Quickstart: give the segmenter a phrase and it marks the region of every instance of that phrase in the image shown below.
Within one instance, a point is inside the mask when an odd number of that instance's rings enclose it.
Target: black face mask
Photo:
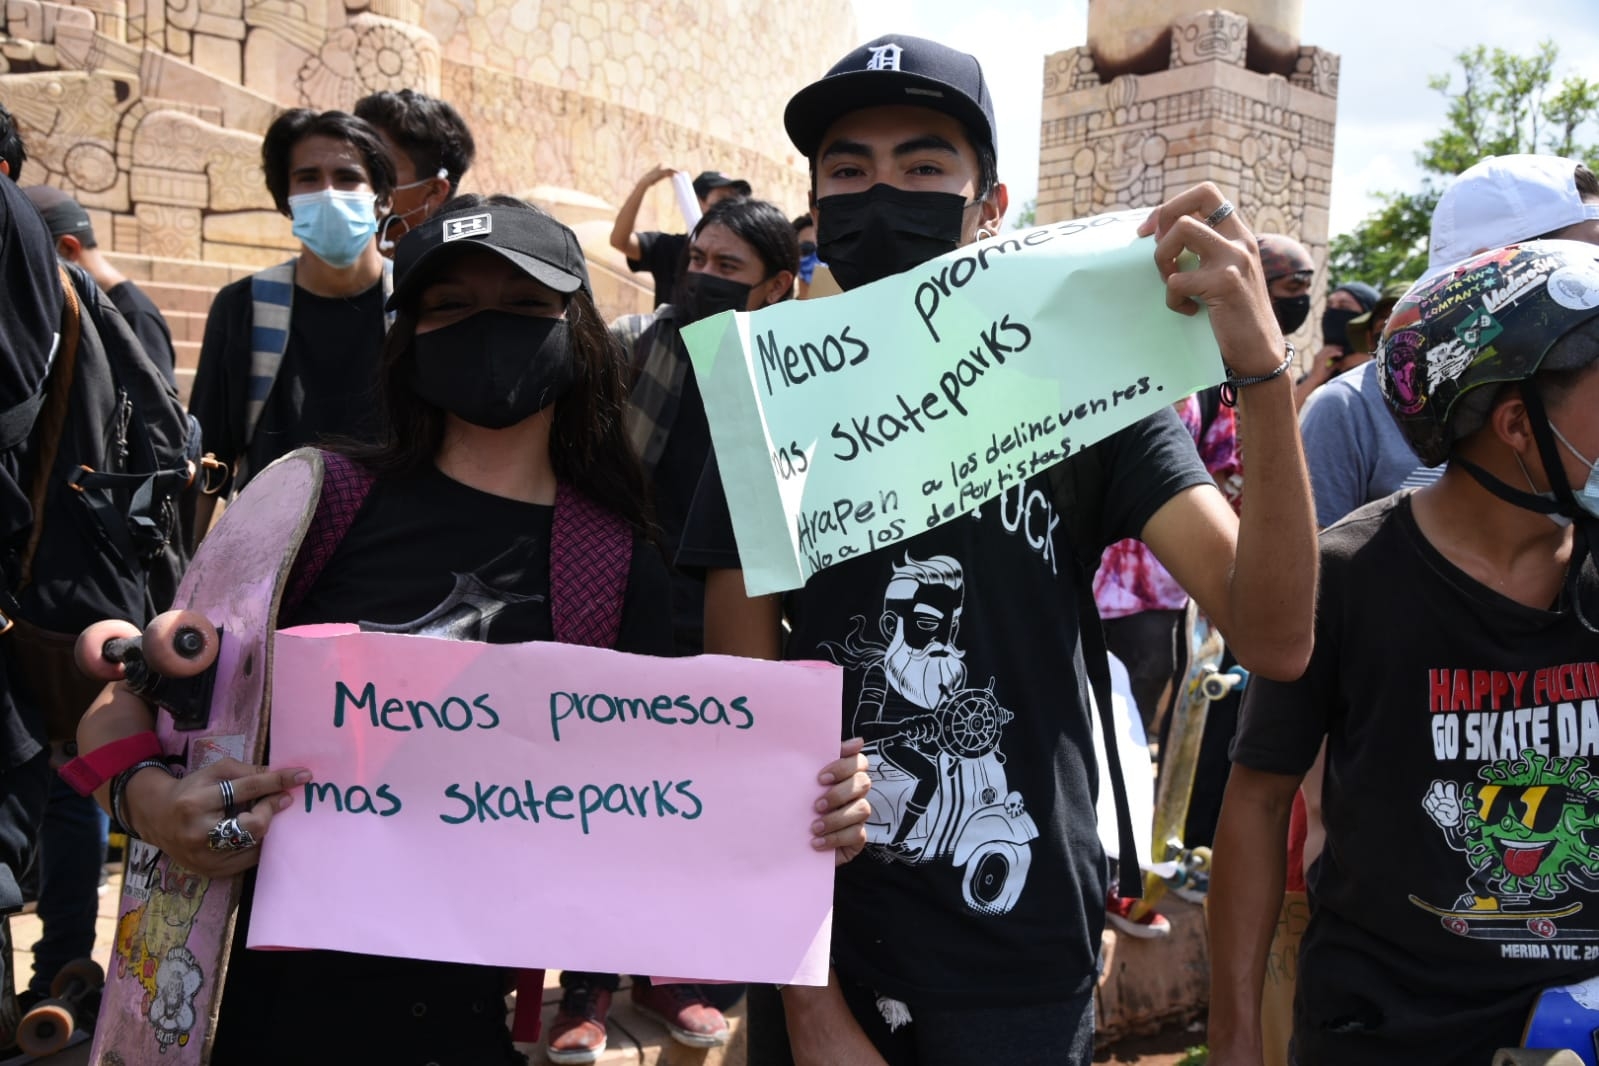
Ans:
[[[680,320],[686,325],[725,311],[743,311],[747,309],[752,286],[705,272],[688,272],[679,283],[674,305],[680,311]]]
[[[1335,345],[1348,350],[1349,346],[1347,327],[1351,320],[1365,313],[1364,311],[1333,308],[1324,309],[1321,323],[1323,343],[1327,345]]]
[[[1302,326],[1308,315],[1312,301],[1307,293],[1296,297],[1280,298],[1273,299],[1272,304],[1274,315],[1283,334],[1290,334]]]
[[[415,368],[412,388],[419,397],[477,426],[493,429],[510,427],[557,401],[571,385],[576,372],[566,320],[522,315],[498,310],[480,311],[460,321],[414,337]]]
[[[817,228],[819,257],[830,266],[835,279],[845,291],[918,266],[959,246],[968,202],[960,194],[902,190],[880,183],[863,192],[829,196],[816,201],[820,216]]]

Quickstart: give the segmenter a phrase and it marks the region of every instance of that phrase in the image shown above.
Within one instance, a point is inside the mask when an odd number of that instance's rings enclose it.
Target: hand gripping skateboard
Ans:
[[[308,449],[291,453],[260,472],[203,541],[178,588],[173,610],[154,619],[141,640],[128,623],[100,623],[85,632],[79,647],[101,650],[99,661],[79,662],[107,680],[124,677],[160,707],[156,732],[173,766],[192,770],[229,756],[251,764],[261,762],[270,717],[272,633],[291,567],[316,508],[324,473],[320,454]],[[111,970],[102,998],[91,1061],[108,1066],[195,1066],[209,1062],[241,886],[239,878],[212,880],[188,870],[142,842],[130,841]]]
[[[1156,791],[1151,864],[1176,864],[1172,873],[1164,875],[1153,870],[1146,871],[1143,897],[1134,906],[1131,913],[1135,921],[1149,914],[1169,887],[1180,887],[1209,868],[1210,848],[1187,848],[1183,840],[1200,748],[1210,702],[1221,698],[1244,681],[1243,673],[1219,670],[1224,648],[1221,634],[1190,600],[1186,627],[1189,643],[1188,668],[1169,729]]]

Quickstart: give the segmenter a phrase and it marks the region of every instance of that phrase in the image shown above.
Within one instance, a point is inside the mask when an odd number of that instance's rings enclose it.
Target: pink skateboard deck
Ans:
[[[262,470],[204,539],[176,593],[173,607],[197,610],[216,626],[221,635],[208,723],[197,731],[179,731],[168,711],[159,712],[157,730],[163,749],[193,770],[225,757],[260,762],[269,721],[273,626],[292,565],[314,513],[324,475],[321,455],[310,449],[294,452]],[[199,1066],[209,1061],[241,886],[240,879],[211,880],[187,870],[140,841],[130,841],[112,963],[103,995],[91,1061],[106,1066]]]

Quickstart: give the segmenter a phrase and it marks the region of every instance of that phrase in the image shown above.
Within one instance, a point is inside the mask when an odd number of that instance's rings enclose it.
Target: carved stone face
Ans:
[[[1255,133],[1244,139],[1241,146],[1243,162],[1251,168],[1265,191],[1274,195],[1284,193],[1288,188],[1291,176],[1293,145],[1287,138],[1273,133]]]
[[[1160,165],[1166,155],[1167,143],[1164,137],[1146,130],[1134,130],[1101,138],[1092,143],[1097,156],[1093,170],[1095,185],[1108,192],[1118,193],[1129,189],[1142,180],[1151,167]]]

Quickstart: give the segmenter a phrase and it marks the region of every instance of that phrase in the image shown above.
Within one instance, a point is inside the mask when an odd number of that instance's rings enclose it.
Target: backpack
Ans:
[[[61,344],[39,395],[0,417],[11,432],[3,443],[27,447],[23,470],[30,484],[31,526],[26,542],[7,546],[0,598],[11,665],[44,713],[51,740],[71,740],[79,718],[101,686],[82,677],[71,663],[71,648],[79,630],[101,618],[124,618],[142,626],[166,601],[187,561],[179,528],[179,498],[191,482],[200,444],[198,431],[162,370],[147,355],[120,314],[82,268],[62,264],[63,300]]]

